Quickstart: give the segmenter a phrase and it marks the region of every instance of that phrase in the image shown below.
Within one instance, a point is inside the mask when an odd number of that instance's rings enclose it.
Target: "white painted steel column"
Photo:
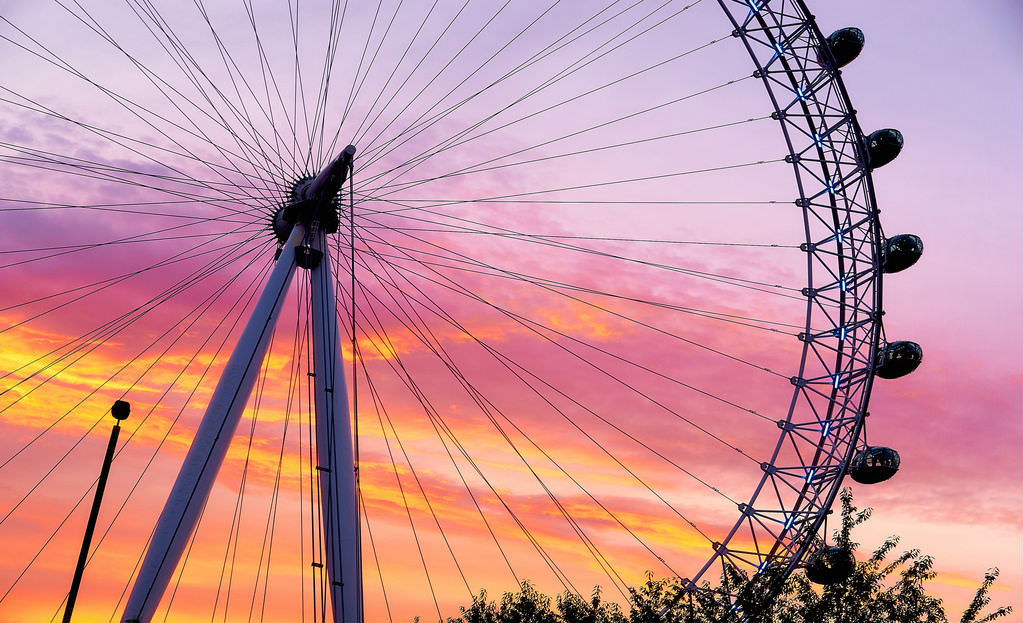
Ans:
[[[326,560],[333,613],[335,623],[361,622],[363,618],[359,511],[357,503],[352,431],[348,405],[343,361],[340,350],[335,283],[332,273],[331,258],[324,233],[316,232],[310,245],[324,253],[317,267],[310,271],[313,321],[313,350],[318,474],[320,486]]]
[[[295,268],[295,247],[305,235],[305,227],[296,224],[271,273],[217,385],[157,524],[153,537],[129,597],[122,621],[150,622],[199,518],[201,510],[208,496],[250,395],[263,360]]]

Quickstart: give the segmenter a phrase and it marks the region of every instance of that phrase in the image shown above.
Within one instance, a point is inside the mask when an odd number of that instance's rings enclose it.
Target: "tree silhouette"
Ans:
[[[694,591],[680,578],[656,578],[648,572],[645,583],[630,589],[627,615],[617,603],[602,600],[600,588],[595,588],[589,599],[566,591],[553,600],[524,580],[516,593],[505,593],[498,604],[487,599],[485,590],[474,596],[471,606],[461,608],[461,616],[447,621],[451,623],[727,623],[745,621],[767,623],[948,623],[941,599],[928,593],[924,583],[936,577],[932,557],[912,548],[889,560],[899,542],[897,535],[887,538],[866,560],[858,562],[852,574],[843,582],[822,586],[811,583],[801,571],[782,581],[769,570],[751,579],[740,569],[730,566],[724,568],[717,586],[706,583]],[[852,540],[852,531],[870,518],[872,510],[853,507],[851,490],[847,488],[841,492],[841,525],[833,534],[834,545],[854,552],[860,544]],[[991,569],[986,574],[972,601],[958,620],[962,623],[987,623],[1006,616],[1012,611],[1011,607],[1000,607],[982,616],[982,612],[990,603],[990,589],[998,575],[998,569]]]

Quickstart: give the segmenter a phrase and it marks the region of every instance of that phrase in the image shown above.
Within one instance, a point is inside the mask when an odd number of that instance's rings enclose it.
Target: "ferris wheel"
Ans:
[[[71,574],[114,404],[126,430],[116,450],[77,608],[98,619],[349,620],[452,616],[482,588],[507,591],[526,579],[548,590],[587,594],[593,585],[622,600],[645,573],[680,578],[695,592],[727,567],[776,578],[803,569],[814,582],[838,582],[853,568],[849,553],[826,543],[826,519],[845,476],[866,485],[888,480],[900,467],[896,450],[868,443],[865,427],[873,381],[909,375],[923,360],[920,345],[884,335],[882,277],[911,267],[923,253],[919,236],[883,232],[870,176],[897,157],[904,141],[897,129],[861,130],[840,73],[864,48],[864,32],[850,27],[826,35],[802,1],[730,0],[487,3],[325,2],[64,3],[16,4],[0,18],[6,72],[0,84],[3,336],[0,539],[9,553],[0,569],[0,618],[57,618],[66,612]]]

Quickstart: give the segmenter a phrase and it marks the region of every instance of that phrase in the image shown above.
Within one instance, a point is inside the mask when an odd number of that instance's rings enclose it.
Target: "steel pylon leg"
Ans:
[[[325,234],[319,227],[321,212],[331,207],[351,168],[356,147],[350,145],[312,180],[296,184],[292,203],[282,207],[274,217],[274,230],[293,225],[263,290],[218,383],[160,517],[122,616],[123,622],[149,622],[161,600],[199,518],[253,388],[297,264],[309,270],[311,283],[317,458],[321,497],[326,562],[334,623],[363,621],[360,532],[352,433],[338,330],[335,286]]]
[[[322,253],[322,259],[309,271],[312,302],[313,351],[317,458],[317,472],[319,477],[325,548],[325,564],[328,574],[334,623],[362,622],[363,617],[359,512],[357,502],[352,429],[349,411],[343,360],[341,356],[336,294],[330,254],[325,235],[318,231],[311,235],[311,246]]]
[[[255,382],[295,269],[295,248],[305,236],[305,227],[300,224],[295,226],[281,252],[236,346],[225,367],[162,512],[121,619],[126,622],[146,622],[150,621],[170,581],[172,575],[197,524],[201,510],[210,492]]]

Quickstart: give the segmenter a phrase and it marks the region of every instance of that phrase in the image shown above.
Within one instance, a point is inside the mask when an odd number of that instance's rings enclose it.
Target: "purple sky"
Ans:
[[[912,270],[884,278],[887,338],[916,340],[924,347],[925,364],[909,378],[874,384],[868,441],[897,448],[904,462],[896,479],[876,487],[854,486],[856,505],[876,509],[859,538],[870,549],[890,534],[936,558],[933,586],[955,619],[989,566],[1002,569],[992,600],[1023,613],[1023,414],[1021,373],[1023,155],[1020,4],[1012,1],[906,3],[865,0],[854,3],[822,3],[814,9],[824,33],[852,24],[864,30],[867,47],[842,73],[863,130],[898,127],[907,143],[899,159],[873,175],[885,233],[918,233],[927,251]],[[774,121],[748,119],[765,113],[760,85],[749,79],[629,124],[523,152],[532,158],[624,140],[742,120],[742,125],[658,142],[619,159],[588,156],[527,164],[394,190],[397,200],[508,196],[534,189],[522,202],[445,207],[431,227],[455,228],[469,219],[532,233],[697,240],[791,244],[799,214],[779,205],[628,208],[560,205],[557,200],[617,197],[604,186],[567,191],[546,189],[776,158],[780,142]],[[0,83],[39,96],[39,102],[145,141],[121,147],[7,104],[0,110],[2,140],[160,175],[165,187],[212,201],[145,206],[146,214],[16,213],[14,198],[74,203],[152,201],[151,191],[17,166],[0,172],[4,217],[0,240],[5,250],[22,249],[25,230],[40,247],[109,240],[180,225],[177,209],[195,217],[224,216],[222,193],[252,171],[217,168],[226,151],[259,151],[187,106],[147,125],[86,87],[53,89],[67,75],[5,48],[11,60]],[[729,493],[745,497],[760,471],[646,403],[637,407],[636,394],[489,308],[441,289],[431,291],[462,327],[435,321],[436,341],[450,348],[450,356],[479,375],[478,385],[604,496],[655,545],[691,564],[696,540],[566,423],[558,421],[471,337],[470,332],[536,372],[667,453],[677,452]],[[391,365],[395,353],[428,384],[494,473],[494,483],[528,515],[584,587],[602,580],[511,451],[500,441],[423,341],[386,312],[385,284],[367,279],[367,307],[380,312],[390,344],[369,329],[361,347],[394,411],[406,449],[385,446],[385,421],[364,423],[367,506],[385,547],[380,562],[398,587],[420,582],[393,469],[407,488],[420,479],[390,453],[412,453],[426,490],[454,527],[456,546],[474,551],[489,538],[472,503],[455,484],[446,453]],[[459,238],[452,232],[419,233],[403,215],[378,215],[371,225],[410,228],[397,248],[424,256],[449,239],[474,258],[529,274],[550,275],[630,297],[698,302],[722,313],[801,323],[801,303],[654,271],[647,265],[528,246],[498,236]],[[470,271],[459,283],[549,328],[625,354],[655,370],[687,369],[693,382],[770,414],[792,394],[787,381],[737,374],[700,349],[675,349],[659,335],[574,301]],[[538,117],[508,133],[483,136],[443,161],[428,160],[409,177],[429,177],[559,136],[643,103],[690,93],[747,74],[746,60],[725,32],[723,42],[670,65],[639,88],[610,88],[591,104],[536,112],[556,100],[542,90],[521,109]],[[0,432],[4,458],[46,426],[50,412],[66,409],[171,321],[184,317],[221,281],[211,278],[162,304],[40,395],[32,396]],[[96,296],[2,334],[2,366],[12,369],[100,319],[125,311],[182,275],[217,262],[210,253],[120,284],[114,296]],[[35,298],[167,257],[179,242],[154,241],[106,246],[86,260],[72,254],[1,273],[6,303]],[[788,165],[771,163],[703,175],[677,176],[624,185],[631,199],[792,200]],[[32,2],[13,2],[6,14],[33,32],[47,32],[52,46],[71,64],[94,71],[123,93],[149,101],[163,84],[145,81],[106,43],[83,44],[81,24],[43,12]],[[791,364],[797,343],[789,335],[746,332],[705,317],[670,317],[627,302],[615,302],[620,312],[782,371]],[[180,368],[194,378],[215,347],[199,341],[227,312],[201,315],[168,353],[145,352],[138,365],[154,365],[145,383],[128,382],[136,367],[115,379],[115,388],[131,387],[138,405],[152,405]],[[746,279],[785,284],[801,279],[801,255],[792,250],[710,248],[685,257],[687,269],[727,274],[740,265]],[[725,431],[726,441],[758,454],[775,440],[710,400],[686,395],[664,380],[631,370],[622,377],[686,415],[707,417]],[[656,488],[693,503],[705,527],[727,529],[735,509],[594,425],[597,441],[623,454]],[[523,450],[637,579],[651,563],[523,438]],[[209,531],[188,604],[208,601],[245,453],[233,447]],[[1,541],[19,557],[29,557],[53,519],[67,510],[66,497],[44,487],[39,502],[0,528]],[[366,93],[383,87],[385,96],[357,98],[350,117],[394,105],[412,118],[437,112],[403,98],[421,89],[436,94],[455,82],[417,78],[402,87],[379,71],[366,80]],[[24,481],[2,474],[4,508],[93,421],[77,415],[24,459]],[[255,425],[252,504],[268,503],[284,416],[278,412]],[[210,388],[202,388],[193,401],[176,385],[123,463],[138,469],[181,407],[187,422]],[[656,58],[671,41],[655,35],[566,80],[566,91],[586,89],[638,55]],[[160,76],[176,75],[174,65],[113,7],[94,13],[118,40],[153,54],[147,60]],[[154,469],[164,478],[135,501],[141,515],[152,514],[189,437],[178,428]],[[141,521],[115,531],[103,569],[128,569],[146,535]],[[369,170],[370,175],[405,162],[422,146],[446,139],[460,127],[455,117],[439,122]],[[487,91],[462,114],[482,114],[540,80],[549,68],[541,63],[514,82]],[[39,617],[33,596],[54,594],[40,576],[29,576],[10,602],[0,603],[0,614]],[[536,564],[494,495],[480,498],[499,532],[516,543],[512,557],[520,565]],[[676,262],[676,248],[653,248],[592,241],[604,253],[628,252],[651,264]],[[245,220],[228,218],[167,231],[206,235],[212,248]],[[680,39],[694,48],[721,34],[702,27],[716,9],[705,1]],[[438,572],[442,606],[465,602],[465,592],[453,567]],[[372,153],[390,130],[383,121],[344,128]],[[77,492],[86,488],[89,458],[75,454],[61,481]],[[454,69],[468,75],[499,40],[482,36]],[[501,588],[490,552],[468,563],[492,592]],[[194,47],[203,34],[186,26],[188,11],[169,9],[163,14]],[[259,272],[227,257],[217,275],[241,275],[235,293]],[[247,25],[217,8],[228,40],[245,41]],[[247,65],[252,84],[231,86],[274,99],[255,65]],[[207,57],[201,69],[226,93],[231,75]],[[424,590],[418,588],[400,615],[432,612]],[[279,349],[267,377],[287,380],[292,361]],[[279,74],[289,71],[287,38],[267,40],[267,48],[280,54]],[[267,387],[265,401],[280,406],[288,400],[284,382]],[[441,538],[430,531],[425,550],[447,566]],[[328,105],[328,119],[344,115],[345,82]],[[429,508],[417,497],[408,513],[429,525]],[[272,253],[265,236],[237,257]],[[612,356],[586,351],[592,360],[618,373]],[[5,591],[21,567],[6,564],[0,582]],[[489,80],[488,68],[465,83],[467,92]],[[586,410],[561,396],[559,406],[583,418]],[[350,70],[366,60],[349,54],[337,62]],[[177,178],[188,173],[211,183],[206,189]],[[200,127],[209,131],[214,147],[189,134]],[[107,612],[117,597],[102,596],[95,612]],[[249,574],[260,553],[242,550]],[[273,124],[254,113],[248,120],[263,130]],[[102,446],[102,427],[89,438],[93,450]],[[545,591],[559,587],[532,570]],[[20,310],[2,316],[8,325],[21,321]],[[384,47],[381,66],[401,52]],[[66,571],[58,554],[44,563]],[[535,7],[515,5],[518,20]],[[187,149],[210,167],[180,156]],[[275,128],[289,111],[275,108]],[[285,149],[278,138],[260,148]]]

